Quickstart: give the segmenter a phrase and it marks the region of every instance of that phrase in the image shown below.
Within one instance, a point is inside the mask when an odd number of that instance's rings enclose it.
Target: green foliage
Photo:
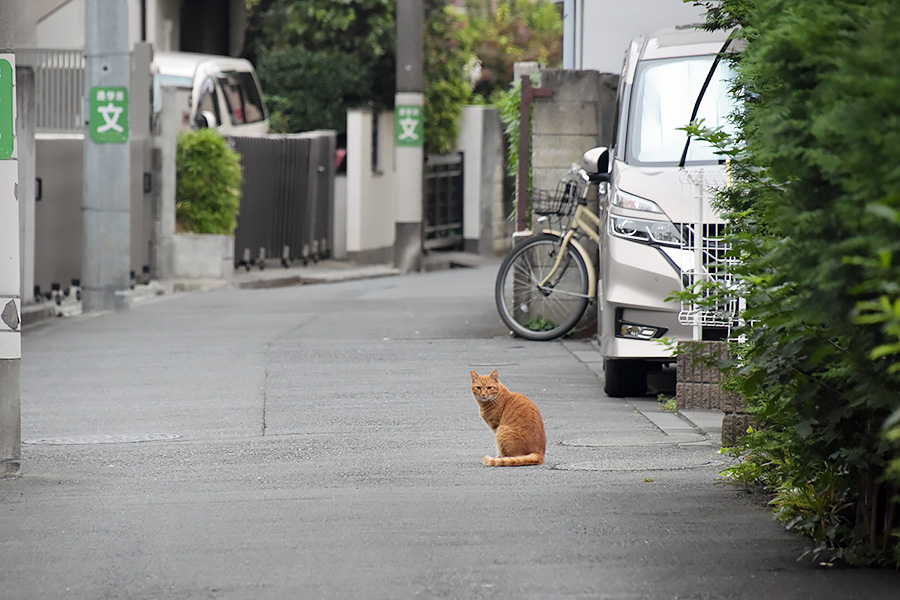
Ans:
[[[248,24],[245,54],[256,65],[270,111],[273,131],[292,132],[324,128],[345,132],[347,109],[367,106],[377,111],[391,108],[394,102],[396,37],[395,24],[396,0],[248,0]],[[442,0],[425,0],[425,149],[431,153],[445,153],[454,150],[459,132],[459,118],[464,107],[477,97],[483,99],[505,89],[512,80],[512,64],[517,61],[533,60],[550,67],[561,63],[562,23],[558,8],[548,0],[470,0],[464,13]],[[473,85],[479,93],[473,97]]]
[[[519,159],[521,91],[522,86],[521,81],[514,81],[510,85],[508,90],[498,90],[493,95],[493,105],[498,111],[499,117],[503,127],[503,133],[506,144],[506,172],[508,177],[514,180],[518,177]],[[514,203],[512,211],[508,216],[509,220],[517,220],[518,205]],[[526,209],[526,221],[530,223],[532,206],[528,205]],[[539,75],[534,73],[530,78],[533,85],[537,86]],[[532,174],[530,170],[527,176],[527,186],[531,187]]]
[[[392,107],[395,90],[395,0],[347,0],[340,2],[329,0],[252,0],[248,5],[248,24],[245,54],[256,65],[272,116],[273,129],[285,133],[325,128],[346,131],[346,109],[364,106],[379,110]]]
[[[732,385],[744,394],[761,427],[745,438],[745,456],[752,465],[740,475],[755,474],[776,496],[773,505],[786,524],[815,538],[818,552],[829,552],[855,564],[900,564],[897,531],[900,515],[896,496],[900,434],[900,367],[896,366],[900,345],[900,218],[900,168],[900,62],[895,58],[900,45],[900,5],[890,0],[819,2],[812,0],[729,0],[708,3],[711,27],[740,25],[747,45],[735,63],[738,74],[735,90],[745,102],[736,118],[740,136],[731,143],[718,132],[694,130],[721,145],[732,160],[732,186],[718,199],[732,229],[731,241],[740,263],[732,268],[746,302],[745,324],[737,333],[745,337],[727,371]]]
[[[239,154],[231,149],[221,135],[215,129],[201,129],[196,131],[183,132],[178,136],[176,170],[177,179],[176,198],[176,223],[180,231],[208,234],[232,234],[236,228],[241,194],[242,173]]]
[[[677,412],[677,405],[676,398],[672,397],[667,398],[664,394],[659,394],[657,398],[658,402],[664,411],[669,412]]]
[[[524,325],[525,328],[534,331],[548,331],[556,328],[558,325],[541,314],[528,320]]]
[[[494,94],[494,106],[498,111],[500,119],[504,129],[503,133],[507,144],[507,174],[511,177],[516,177],[518,172],[518,159],[520,132],[521,81],[516,81],[511,83],[509,90],[500,90]]]
[[[476,58],[472,50],[472,32],[467,28],[465,15],[451,6],[440,3],[426,12],[426,21],[424,67],[426,78],[425,109],[425,152],[443,154],[454,150],[460,130],[460,117],[465,106],[469,104],[472,96],[472,86],[466,75]]]
[[[425,67],[427,81],[425,146],[428,152],[442,153],[451,151],[455,145],[459,130],[458,120],[464,106],[475,100],[489,99],[501,112],[509,151],[509,170],[513,175],[517,170],[520,82],[512,82],[514,62],[534,61],[546,67],[559,67],[562,57],[562,21],[558,6],[546,0],[468,0],[465,13],[434,0],[426,3]]]
[[[285,133],[324,129],[345,130],[348,104],[361,105],[368,102],[368,94],[372,90],[365,85],[367,73],[366,67],[354,58],[335,53],[311,52],[302,46],[273,50],[263,55],[258,62],[258,73],[262,81],[273,83],[267,97],[273,131]]]
[[[563,24],[559,6],[548,0],[468,0],[467,6],[475,49],[481,68],[480,75],[475,82],[475,92],[484,98],[493,99],[494,94],[507,89],[513,78],[513,67],[516,62],[534,61],[545,67],[559,67],[562,62],[562,42]]]

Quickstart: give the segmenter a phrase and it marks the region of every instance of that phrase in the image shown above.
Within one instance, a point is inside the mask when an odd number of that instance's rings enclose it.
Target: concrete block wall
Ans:
[[[679,409],[710,409],[723,411],[722,446],[733,446],[752,424],[752,417],[747,413],[745,399],[737,392],[723,390],[720,385],[723,379],[721,371],[714,365],[715,361],[727,358],[729,354],[727,344],[719,341],[705,341],[701,342],[684,342],[680,344],[677,359],[676,384],[676,404]]]
[[[532,140],[532,189],[554,190],[561,177],[573,163],[581,164],[581,158],[585,151],[600,145],[609,146],[612,142],[615,117],[618,75],[589,70],[584,71],[568,70],[542,70],[540,77],[540,87],[552,91],[552,97],[535,99],[533,107]]]

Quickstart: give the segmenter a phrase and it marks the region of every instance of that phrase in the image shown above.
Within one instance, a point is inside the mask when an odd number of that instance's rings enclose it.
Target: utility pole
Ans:
[[[397,48],[395,108],[396,179],[395,264],[400,271],[405,273],[419,269],[422,249],[422,217],[424,152],[423,147],[424,115],[424,95],[425,85],[423,68],[424,54],[424,11],[423,0],[398,0],[396,16]]]
[[[20,388],[21,336],[19,205],[17,197],[18,172],[17,145],[15,137],[16,110],[14,36],[15,10],[13,2],[0,1],[0,478],[16,476],[20,471],[21,449]]]
[[[85,92],[84,113],[87,117],[84,146],[83,229],[84,248],[82,270],[82,307],[85,312],[126,309],[129,305],[130,279],[130,174],[129,107],[130,58],[128,40],[128,3],[120,0],[85,0]]]

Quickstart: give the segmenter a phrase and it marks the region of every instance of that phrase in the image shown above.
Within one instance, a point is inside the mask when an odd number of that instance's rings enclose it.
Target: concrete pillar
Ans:
[[[83,218],[84,246],[82,276],[82,307],[85,312],[125,309],[129,307],[131,242],[130,195],[130,151],[127,107],[130,83],[130,57],[128,39],[128,4],[119,0],[85,0],[85,100],[84,113],[87,117],[84,145],[84,177]]]
[[[161,100],[161,112],[153,134],[152,167],[154,180],[153,215],[153,226],[151,231],[150,250],[151,277],[158,280],[168,280],[173,277],[174,267],[173,249],[176,220],[176,166],[177,136],[180,126],[180,111],[173,109],[176,105],[176,89],[169,86],[162,86],[160,90]]]

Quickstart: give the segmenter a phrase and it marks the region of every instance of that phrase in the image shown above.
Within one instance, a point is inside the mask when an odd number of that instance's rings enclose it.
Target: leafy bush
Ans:
[[[244,54],[256,64],[266,98],[274,131],[291,132],[325,128],[346,132],[346,110],[365,106],[377,111],[393,107],[395,88],[395,24],[396,0],[248,0],[248,27]],[[448,5],[445,0],[425,0],[425,151],[440,154],[453,151],[459,132],[459,117],[463,108],[477,97],[480,102],[510,85],[514,61],[538,61],[547,66],[559,66],[562,55],[562,20],[558,7],[548,0],[468,0],[465,13]]]
[[[471,32],[466,26],[465,16],[456,9],[447,5],[439,4],[426,11],[426,25],[424,55],[424,70],[426,75],[424,145],[427,153],[444,154],[454,151],[460,130],[460,117],[465,106],[469,104],[472,96],[472,85],[467,76],[469,68],[475,58],[471,48],[472,43]]]
[[[176,224],[180,231],[209,234],[232,234],[236,228],[241,194],[242,173],[239,154],[231,149],[221,135],[213,128],[180,133],[177,140],[177,153]]]
[[[507,149],[506,153],[507,159],[507,175],[514,178],[518,172],[518,158],[520,135],[520,112],[522,92],[521,81],[513,81],[507,90],[500,90],[493,95],[493,105],[498,111],[499,117],[503,126],[504,139],[506,140]]]
[[[340,2],[329,0],[248,0],[248,27],[244,54],[256,65],[271,113],[273,129],[285,133],[327,128],[346,132],[346,110],[364,106],[381,111],[393,106],[395,90],[395,0],[347,0]]]
[[[303,46],[272,50],[259,58],[257,68],[261,80],[266,83],[266,101],[271,113],[272,131],[280,133],[302,132],[317,129],[331,129],[342,132],[346,129],[346,112],[349,104],[362,105],[367,103],[371,88],[366,83],[368,73],[366,67],[354,57],[338,53],[312,52]]]
[[[559,4],[546,0],[468,0],[469,28],[473,31],[474,47],[481,67],[479,76],[475,82],[475,93],[485,98],[493,99],[495,93],[506,90],[513,79],[514,63],[519,62],[537,62],[543,66],[552,68],[562,66],[562,51],[563,23]]]
[[[900,6],[892,0],[860,0],[829,4],[811,0],[725,0],[708,4],[710,27],[739,25],[748,45],[738,58],[735,90],[743,100],[737,141],[723,150],[733,158],[733,186],[720,196],[721,207],[728,215],[738,265],[732,267],[746,302],[744,338],[728,371],[731,385],[743,392],[761,427],[746,437],[741,451],[753,466],[736,472],[743,475],[754,473],[775,495],[774,505],[785,524],[813,536],[817,550],[856,564],[900,565],[900,508],[897,496],[900,468],[888,468],[898,457],[899,436],[885,429],[900,420],[900,372],[892,358],[899,352],[896,302],[900,295],[900,185],[896,159],[900,150],[900,65],[895,56],[900,43]],[[721,132],[706,132],[704,137],[728,145]]]

